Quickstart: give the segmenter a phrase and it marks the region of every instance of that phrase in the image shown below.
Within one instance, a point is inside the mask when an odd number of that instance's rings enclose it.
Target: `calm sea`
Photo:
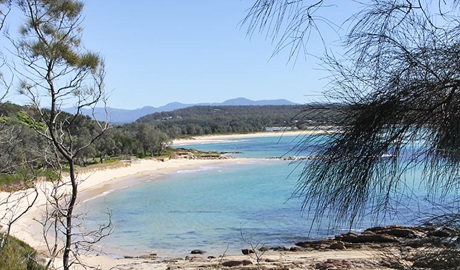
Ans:
[[[142,178],[143,184],[111,192],[101,197],[88,201],[81,209],[91,209],[86,218],[86,222],[90,228],[105,221],[107,209],[111,210],[114,229],[112,235],[102,241],[102,245],[123,250],[156,252],[161,255],[184,255],[195,249],[202,249],[211,254],[236,253],[242,248],[250,247],[247,242],[261,246],[291,246],[296,242],[311,239],[321,239],[348,231],[348,227],[332,227],[327,224],[312,224],[311,217],[301,210],[302,200],[298,198],[291,198],[304,163],[271,159],[263,159],[231,164],[207,166],[192,170],[181,170],[151,181],[154,176]],[[316,145],[311,145],[302,151],[293,150],[301,141],[303,137],[289,136],[237,139],[225,142],[188,146],[180,146],[209,151],[238,152],[232,156],[240,157],[263,158],[269,157],[306,156]],[[414,224],[413,215],[407,215],[407,209],[395,209],[394,213],[383,221],[365,220],[351,230],[360,230],[369,226],[389,224]],[[410,202],[404,206],[416,211],[424,206],[417,202]]]

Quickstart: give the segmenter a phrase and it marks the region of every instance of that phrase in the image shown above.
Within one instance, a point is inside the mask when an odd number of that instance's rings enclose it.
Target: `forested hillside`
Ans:
[[[184,108],[196,106],[246,106],[285,105],[299,105],[284,99],[268,100],[252,100],[244,98],[236,98],[234,99],[230,99],[220,103],[208,103],[188,104],[177,102],[173,102],[159,107],[145,106],[139,109],[130,110],[128,109],[120,109],[108,107],[97,107],[93,109],[89,108],[82,109],[82,115],[92,116],[101,121],[105,121],[109,118],[111,123],[120,125],[134,122],[139,118],[151,114],[159,112],[168,112]],[[75,113],[75,108],[64,108],[63,111],[70,113]]]
[[[339,118],[342,107],[337,105],[311,105],[307,106],[295,105],[271,105],[269,106],[198,106],[181,109],[170,112],[155,113],[141,118],[135,123],[118,126],[114,125],[108,129],[97,139],[88,145],[94,134],[100,131],[101,123],[93,120],[89,116],[79,115],[75,116],[64,112],[59,112],[59,119],[74,119],[71,126],[63,120],[63,129],[71,136],[65,139],[72,142],[73,147],[89,146],[76,157],[76,163],[82,167],[92,163],[102,163],[111,158],[120,159],[128,159],[134,156],[140,157],[162,155],[174,138],[207,134],[240,133],[245,133],[265,131],[269,127],[280,127],[302,129],[309,126],[326,125],[334,125]],[[49,151],[49,145],[39,133],[45,130],[46,126],[39,119],[35,108],[7,103],[2,103],[0,107],[0,124],[2,132],[0,146],[0,182],[17,183],[19,179],[12,179],[19,177],[26,179],[36,176],[47,176],[47,168],[53,167],[49,160],[53,153]]]
[[[340,115],[340,105],[316,105],[285,105],[277,106],[273,105],[261,106],[196,106],[177,110],[170,112],[164,112],[151,114],[138,119],[136,123],[151,123],[170,136],[175,137],[183,135],[197,135],[223,133],[244,133],[265,131],[268,127],[280,127],[302,129],[307,126],[328,125],[332,125],[337,122]]]
[[[7,103],[0,103],[0,152],[0,184],[16,183],[23,179],[31,179],[37,176],[51,177],[47,171],[54,165],[50,161],[55,154],[50,149],[49,145],[41,134],[47,128],[39,119],[35,108]],[[102,163],[110,157],[121,159],[129,158],[133,156],[139,157],[161,155],[171,141],[167,135],[151,125],[143,124],[132,124],[121,126],[112,126],[103,133],[99,138],[95,140],[77,156],[76,163],[82,167],[92,163]],[[63,120],[62,130],[66,131],[71,137],[66,136],[65,140],[72,143],[72,147],[76,148],[89,144],[94,133],[100,132],[101,123],[93,120],[87,116],[79,115],[75,116],[61,111],[57,120],[74,118],[73,124],[69,125]],[[44,114],[48,112],[43,109]]]

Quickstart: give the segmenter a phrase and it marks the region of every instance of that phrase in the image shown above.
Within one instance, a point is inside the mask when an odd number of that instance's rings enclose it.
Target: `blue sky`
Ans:
[[[317,101],[325,101],[320,95],[328,81],[323,78],[329,74],[321,70],[316,58],[300,56],[296,62],[288,62],[288,50],[272,57],[276,45],[263,34],[257,33],[250,37],[246,34],[247,26],[240,24],[254,1],[242,0],[221,1],[213,0],[174,0],[162,1],[140,0],[129,2],[118,0],[87,0],[83,11],[84,21],[83,44],[90,50],[100,53],[105,59],[107,72],[106,81],[106,90],[109,94],[108,107],[132,109],[148,106],[159,107],[171,102],[194,103],[222,102],[228,99],[243,97],[254,100],[285,99],[301,104]],[[310,52],[318,56],[322,55],[323,48],[317,37],[313,37],[309,45]],[[343,16],[343,11],[336,6],[332,6],[326,12],[332,18]],[[10,99],[14,102],[21,99],[10,94]],[[333,36],[330,40],[338,39]]]
[[[187,1],[183,0],[159,1],[144,0],[127,3],[126,1],[116,0],[112,1],[86,1],[84,12],[84,43],[89,49],[100,52],[107,62],[106,90],[110,92],[109,107],[132,109],[148,105],[158,107],[174,101],[185,103],[218,102],[237,97],[243,97],[255,100],[284,98],[297,103],[306,103],[318,98],[326,81],[320,80],[326,74],[318,70],[315,59],[298,59],[296,63],[288,62],[287,52],[273,57],[274,44],[262,34],[256,34],[251,37],[246,36],[247,27],[239,25],[251,6],[252,1],[229,1],[203,0]]]

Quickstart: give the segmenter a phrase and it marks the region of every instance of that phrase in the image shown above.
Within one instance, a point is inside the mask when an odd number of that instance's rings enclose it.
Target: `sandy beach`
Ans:
[[[167,174],[178,170],[191,169],[210,164],[218,164],[234,162],[245,162],[247,159],[173,159],[165,161],[161,161],[154,159],[145,159],[126,162],[125,166],[111,169],[91,171],[79,174],[79,203],[102,194],[107,191],[121,188],[142,183],[137,180],[145,176],[150,176],[150,178]],[[119,254],[115,257],[102,254],[80,254],[82,260],[98,269],[198,269],[214,268],[223,261],[234,260],[240,261],[247,260],[253,265],[261,262],[262,254],[250,254],[252,255],[232,254],[227,254],[223,257],[209,258],[205,255],[192,255],[187,258],[160,258],[150,254],[137,254],[133,255]],[[41,182],[37,184],[39,194],[36,202],[27,213],[15,222],[11,229],[11,234],[27,243],[38,250],[40,254],[46,254],[46,244],[43,238],[43,226],[39,224],[46,210],[46,199],[51,189],[51,184],[47,182]],[[268,265],[287,264],[292,265],[296,262],[313,262],[330,259],[345,260],[366,260],[371,259],[378,255],[374,250],[348,250],[347,251],[307,252],[270,251],[263,252],[264,264]],[[175,146],[186,144],[206,143],[251,137],[264,136],[305,135],[305,132],[290,132],[276,133],[269,133],[238,135],[205,136],[187,140],[178,140],[174,142]],[[16,206],[14,213],[18,213],[27,206],[28,202],[33,199],[33,194],[30,190],[26,200],[22,199],[20,205]],[[12,194],[1,192],[0,199],[2,202]],[[10,205],[2,203],[0,211],[6,212]],[[25,192],[18,192],[15,196],[21,196]],[[385,269],[370,267],[364,269]]]
[[[79,200],[78,204],[111,190],[124,188],[132,185],[141,184],[137,179],[147,176],[155,177],[167,174],[176,171],[196,168],[204,165],[217,164],[232,162],[240,162],[244,160],[236,159],[216,159],[212,160],[190,159],[174,159],[166,161],[162,161],[154,159],[144,159],[128,162],[123,166],[113,169],[92,171],[82,174],[78,174],[79,184]],[[45,254],[47,249],[43,236],[42,227],[39,223],[43,218],[46,208],[46,198],[52,188],[51,184],[46,182],[37,183],[38,197],[36,202],[28,212],[14,223],[11,229],[11,234],[35,248],[41,253]],[[32,190],[16,192],[13,196],[19,198],[26,195],[26,198],[22,198],[20,204],[16,205],[16,199],[9,199],[11,204],[2,204],[0,211],[5,212],[14,205],[16,214],[20,212],[27,207],[28,203],[32,201],[35,193]],[[4,192],[0,192],[0,201],[5,201],[11,194]],[[97,257],[89,260],[97,259],[104,262],[112,260],[112,258],[100,256],[95,256]],[[99,266],[104,263],[98,263]],[[5,223],[4,219],[1,223]],[[104,267],[101,269],[109,269]]]
[[[225,142],[240,139],[259,137],[272,137],[295,136],[303,136],[311,134],[317,134],[326,133],[326,130],[307,130],[284,131],[280,131],[264,132],[245,134],[221,135],[209,135],[194,137],[187,139],[180,139],[174,140],[173,145],[176,146],[186,145],[216,143]]]

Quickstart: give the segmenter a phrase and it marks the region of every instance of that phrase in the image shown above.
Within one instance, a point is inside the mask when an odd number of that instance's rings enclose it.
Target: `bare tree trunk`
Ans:
[[[71,189],[70,202],[69,200],[68,207],[66,217],[66,227],[65,238],[66,236],[65,246],[63,254],[63,265],[65,270],[69,269],[70,265],[69,258],[70,258],[72,242],[72,234],[73,224],[72,226],[74,208],[77,198],[78,191],[77,176],[76,176],[74,160],[72,158],[69,162],[70,173]]]

